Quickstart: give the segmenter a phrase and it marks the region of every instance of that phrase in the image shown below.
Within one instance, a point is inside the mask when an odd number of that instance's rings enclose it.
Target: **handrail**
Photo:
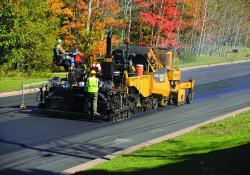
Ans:
[[[26,109],[27,107],[26,103],[25,105],[24,92],[24,88],[28,88],[32,89],[30,88],[36,88],[34,87],[40,85],[40,87],[43,86],[47,85],[50,81],[45,81],[33,83],[28,84],[24,84],[22,80],[21,86],[22,96],[21,104],[20,105],[20,109]]]
[[[39,82],[28,84],[24,84],[20,85],[24,88],[27,87],[33,87],[35,85],[45,85],[49,83],[51,81],[42,81],[44,82]]]

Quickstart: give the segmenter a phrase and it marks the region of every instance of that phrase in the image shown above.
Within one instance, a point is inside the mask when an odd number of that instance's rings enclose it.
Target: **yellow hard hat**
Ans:
[[[91,73],[92,74],[96,74],[96,71],[95,70],[91,70],[90,74]]]

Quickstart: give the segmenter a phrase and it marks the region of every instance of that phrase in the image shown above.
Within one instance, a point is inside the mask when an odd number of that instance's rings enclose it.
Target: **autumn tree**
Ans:
[[[105,35],[108,30],[119,29],[123,24],[122,20],[118,19],[117,15],[120,11],[120,6],[117,0],[73,0],[75,1],[67,0],[50,0],[52,5],[50,7],[54,7],[53,11],[60,11],[55,7],[59,7],[63,10],[57,15],[61,21],[61,26],[60,35],[65,41],[66,46],[70,49],[72,47],[77,47],[85,53],[95,53],[104,54],[105,46]],[[113,41],[117,41],[116,39]]]
[[[176,36],[175,32],[177,29],[181,30],[185,27],[180,22],[180,11],[177,7],[177,0],[157,0],[153,1],[149,0],[135,0],[134,2],[138,5],[134,12],[138,12],[139,16],[139,21],[141,24],[139,29],[140,33],[140,38],[138,42],[139,44],[144,45],[162,46],[173,45],[177,44],[175,40]]]
[[[18,69],[26,71],[37,70],[43,70],[49,67],[51,63],[51,59],[52,55],[51,48],[53,45],[51,36],[55,36],[54,32],[58,30],[56,28],[54,25],[54,20],[50,18],[50,11],[46,2],[47,1],[33,0],[6,0],[0,2],[0,9],[1,7],[0,16],[0,52],[1,60],[0,64],[6,66],[10,69]]]

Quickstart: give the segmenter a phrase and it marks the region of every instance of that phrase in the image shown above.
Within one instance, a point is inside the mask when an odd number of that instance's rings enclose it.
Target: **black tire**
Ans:
[[[188,92],[187,97],[186,95],[186,100],[187,104],[191,104],[193,102],[193,98],[194,94],[192,92]]]
[[[131,113],[129,109],[126,113],[127,113],[127,118],[129,119],[131,117]]]
[[[168,105],[169,103],[169,101],[164,99],[161,99],[160,104],[161,107],[164,107]]]
[[[178,93],[174,93],[174,95],[173,93],[171,98],[172,104],[173,104],[177,106],[181,105],[180,104],[178,101]]]
[[[113,123],[117,122],[117,117],[118,119],[117,115],[115,115],[112,117],[112,121]]]
[[[112,112],[109,114],[108,115],[108,120],[114,122],[115,122],[116,118],[115,114]]]
[[[158,98],[153,98],[152,103],[152,109],[157,109],[159,104]]]

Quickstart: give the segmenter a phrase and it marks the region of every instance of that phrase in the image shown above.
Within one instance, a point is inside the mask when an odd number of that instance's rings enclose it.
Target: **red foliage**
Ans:
[[[180,3],[180,0],[134,0],[138,7],[137,9],[139,12],[139,21],[152,28],[153,27],[153,31],[155,31],[153,34],[156,38],[151,37],[151,38],[153,42],[154,40],[157,45],[175,45],[174,39],[177,38],[175,34],[176,30],[182,30],[186,27],[184,23],[180,24],[180,10],[176,7],[177,3]],[[144,41],[145,42],[141,41],[140,44],[144,44],[149,43]],[[147,35],[146,38],[148,38]]]
[[[142,41],[138,42],[138,45],[141,46],[149,46],[150,44],[150,43],[145,41]]]
[[[145,23],[146,23],[150,26],[156,26],[157,22],[157,20],[155,16],[152,12],[144,13],[146,12],[140,12],[140,20]]]

